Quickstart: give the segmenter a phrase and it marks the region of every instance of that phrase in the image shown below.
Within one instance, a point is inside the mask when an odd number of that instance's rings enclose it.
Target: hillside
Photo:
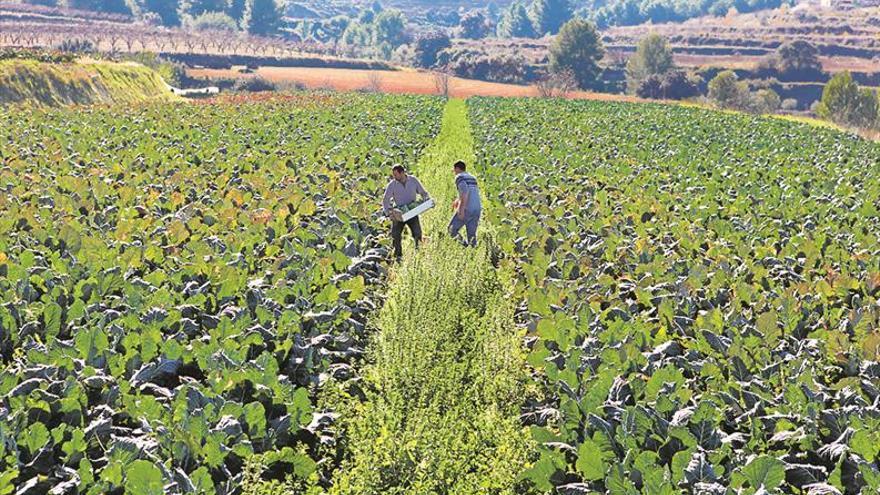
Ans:
[[[46,63],[33,60],[16,60],[0,60],[0,105],[15,104],[35,104],[51,106],[58,106],[75,104],[130,103],[152,100],[174,98],[168,87],[156,71],[137,64],[90,61],[63,63]]]

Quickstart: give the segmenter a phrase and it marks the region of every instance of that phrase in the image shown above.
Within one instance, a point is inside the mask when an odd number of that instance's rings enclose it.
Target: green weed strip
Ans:
[[[342,105],[304,108],[271,102],[230,105],[152,105],[135,108],[77,109],[0,113],[0,356],[0,493],[177,493],[229,493],[241,486],[245,460],[256,455],[271,475],[322,483],[321,472],[337,458],[333,408],[315,407],[322,382],[347,380],[358,372],[352,366],[365,347],[366,315],[380,304],[376,297],[384,283],[382,232],[376,208],[391,163],[413,163],[439,130],[441,101],[422,97],[352,96]]]
[[[508,279],[492,265],[492,226],[483,224],[479,249],[466,249],[448,237],[446,230],[456,192],[451,167],[459,158],[473,164],[473,144],[464,101],[453,100],[447,105],[441,133],[419,163],[415,172],[440,206],[421,216],[428,239],[416,254],[410,253],[393,274],[386,302],[377,316],[377,330],[367,352],[369,364],[363,371],[364,397],[351,400],[343,413],[348,455],[334,479],[332,494],[382,495],[443,493],[456,494],[514,494],[527,487],[521,477],[534,450],[518,418],[527,377],[521,335],[514,324]]]
[[[488,196],[500,199],[487,214],[516,277],[519,323],[528,329],[529,363],[546,396],[527,404],[522,414],[540,448],[540,458],[524,475],[540,492],[633,494],[878,493],[880,436],[878,333],[880,147],[846,134],[773,120],[669,106],[538,100],[477,99],[468,101],[480,174]]]

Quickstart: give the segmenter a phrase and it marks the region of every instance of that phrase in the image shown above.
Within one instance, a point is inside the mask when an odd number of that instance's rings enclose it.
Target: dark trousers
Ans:
[[[404,226],[408,226],[415,242],[417,248],[422,238],[422,231],[418,215],[408,221],[404,222],[393,221],[392,224],[391,233],[395,257],[399,259],[402,257],[402,237]]]

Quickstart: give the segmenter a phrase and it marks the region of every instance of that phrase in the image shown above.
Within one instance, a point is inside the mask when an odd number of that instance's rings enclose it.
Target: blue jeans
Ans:
[[[467,238],[465,245],[476,246],[477,240],[477,230],[481,214],[479,210],[475,212],[465,212],[465,218],[462,220],[457,213],[453,215],[448,227],[448,231],[451,236],[455,238],[459,238],[459,232],[463,226],[466,228]]]

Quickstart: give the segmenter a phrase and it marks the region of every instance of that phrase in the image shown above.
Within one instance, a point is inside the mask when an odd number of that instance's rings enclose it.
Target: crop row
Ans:
[[[556,487],[563,493],[651,494],[876,493],[880,488],[880,368],[878,212],[880,205],[880,147],[843,133],[768,119],[673,106],[562,101],[477,99],[469,102],[482,183],[494,202],[487,216],[497,226],[499,242],[516,270],[521,324],[528,328],[529,362],[545,393],[526,404],[524,416],[541,448],[540,458],[525,476],[542,491]]]
[[[315,480],[321,471],[315,464],[334,449],[333,412],[315,408],[318,386],[328,378],[343,380],[355,374],[350,362],[363,351],[366,314],[376,307],[375,291],[384,273],[376,209],[390,163],[412,163],[439,128],[441,103],[431,98],[350,96],[344,102],[329,96],[309,96],[252,103],[0,112],[0,346],[0,493],[44,493],[53,488],[60,493],[227,493],[240,485],[245,459],[257,452],[271,472]]]

